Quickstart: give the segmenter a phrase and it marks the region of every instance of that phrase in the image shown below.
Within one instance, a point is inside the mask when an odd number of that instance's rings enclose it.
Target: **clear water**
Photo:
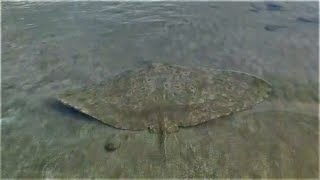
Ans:
[[[1,128],[2,178],[16,178],[20,177],[37,178],[125,177],[130,178],[209,177],[228,178],[318,178],[318,103],[318,4],[314,2],[285,2],[273,4],[260,2],[251,3],[235,2],[163,2],[159,3],[97,2],[44,2],[38,3],[16,2],[2,2],[2,109]],[[188,66],[230,69],[254,74],[270,82],[275,90],[273,97],[249,110],[208,122],[192,128],[181,129],[178,133],[168,136],[167,143],[167,157],[166,168],[162,165],[157,136],[146,131],[125,131],[112,128],[52,103],[55,96],[67,90],[95,85],[122,71],[142,66],[149,62],[168,62]],[[119,149],[113,152],[106,152],[103,147],[107,139],[114,134],[118,134],[124,137]]]

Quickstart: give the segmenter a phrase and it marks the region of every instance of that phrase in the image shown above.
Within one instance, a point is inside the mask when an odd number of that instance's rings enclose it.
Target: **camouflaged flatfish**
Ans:
[[[179,127],[193,126],[207,121],[231,114],[231,113],[247,109],[264,100],[271,92],[271,85],[262,79],[250,74],[235,71],[210,69],[189,67],[159,63],[153,63],[146,67],[132,71],[127,71],[116,76],[105,84],[90,88],[67,92],[58,97],[61,102],[116,128],[134,130],[143,130],[148,128],[152,132],[159,132],[163,134],[177,131]]]

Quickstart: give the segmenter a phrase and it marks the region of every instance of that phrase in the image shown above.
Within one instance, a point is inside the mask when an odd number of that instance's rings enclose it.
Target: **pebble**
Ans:
[[[248,10],[256,13],[260,12],[260,10],[256,9],[252,8],[254,9],[250,9]]]
[[[218,8],[218,6],[213,4],[212,4],[207,5],[211,8]]]
[[[306,23],[313,23],[318,24],[319,23],[319,19],[315,17],[298,17],[297,16],[296,21]]]
[[[279,29],[287,28],[287,26],[281,25],[265,25],[264,29],[267,31],[275,31]]]
[[[112,137],[108,139],[104,147],[106,151],[114,151],[119,148],[121,144],[121,140],[119,136],[120,135],[113,135]]]
[[[266,5],[266,9],[269,11],[279,11],[283,10],[283,6],[280,5],[272,2],[267,2]]]

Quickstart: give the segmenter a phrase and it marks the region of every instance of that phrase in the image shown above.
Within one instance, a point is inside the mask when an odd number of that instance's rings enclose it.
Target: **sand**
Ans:
[[[72,2],[30,3],[22,2],[14,3],[2,2],[2,108],[1,129],[2,161],[1,174],[2,178],[120,178],[154,178],[184,177],[250,178],[314,178],[318,177],[318,39],[318,22],[314,19],[318,14],[318,5],[314,2],[280,2],[275,5],[260,2],[248,3],[237,2],[169,3]],[[56,95],[70,89],[76,89],[95,85],[122,71],[142,66],[149,62],[168,62],[188,66],[195,66],[237,70],[257,75],[273,84],[275,92],[272,98],[250,110],[219,119],[191,128],[182,129],[177,133],[168,136],[167,143],[168,162],[163,166],[156,136],[145,131],[126,131],[115,129],[61,106],[53,101]],[[105,141],[114,134],[120,134],[122,139],[120,148],[110,153],[104,150]],[[302,21],[303,17],[312,21]]]

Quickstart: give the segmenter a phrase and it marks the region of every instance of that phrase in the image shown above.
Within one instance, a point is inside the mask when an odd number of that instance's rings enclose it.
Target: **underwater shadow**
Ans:
[[[107,126],[114,128],[116,128],[115,127],[108,125],[100,121],[95,118],[80,111],[71,106],[69,106],[55,99],[50,99],[47,104],[48,104],[50,108],[62,115],[68,117],[72,118],[72,120],[82,121],[87,122],[94,123]]]
[[[71,106],[65,104],[56,99],[51,99],[46,103],[48,104],[50,108],[64,116],[71,118],[73,120],[86,122],[91,123],[95,123],[98,125],[100,125],[113,128],[113,129],[129,131],[139,131],[141,130],[124,129],[118,128],[102,122],[99,120],[89,115],[82,112]]]

